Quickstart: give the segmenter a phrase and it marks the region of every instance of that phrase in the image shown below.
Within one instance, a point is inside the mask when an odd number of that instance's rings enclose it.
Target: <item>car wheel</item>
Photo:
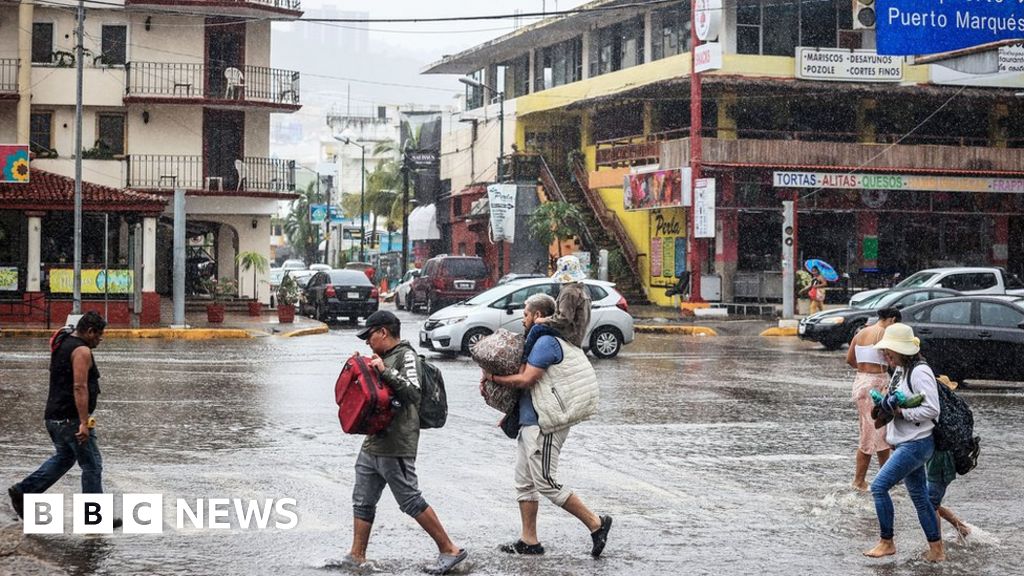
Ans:
[[[623,340],[621,333],[616,328],[608,326],[604,326],[596,329],[591,336],[590,343],[590,351],[598,358],[606,359],[615,357],[621,349]]]
[[[396,303],[396,308],[399,310],[405,310],[405,308],[401,300],[400,294],[396,293],[395,299]]]
[[[483,338],[492,334],[491,330],[484,328],[475,328],[470,330],[463,336],[462,349],[463,352],[468,355],[472,347]]]
[[[314,312],[314,316],[316,320],[326,323],[328,322],[328,319],[322,305],[318,303],[315,305]]]

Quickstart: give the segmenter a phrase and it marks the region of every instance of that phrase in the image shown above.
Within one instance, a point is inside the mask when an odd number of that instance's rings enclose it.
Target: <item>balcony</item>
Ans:
[[[228,167],[224,166],[216,167],[213,162],[206,161],[200,156],[168,155],[129,155],[126,159],[126,188],[138,190],[163,190],[168,191],[178,188],[183,188],[191,192],[229,195],[233,194],[250,195],[288,195],[295,192],[295,161],[260,157],[246,157]]]
[[[278,111],[294,111],[299,109],[299,72],[255,66],[226,67],[220,66],[213,67],[201,64],[147,62],[131,62],[126,66],[125,103],[197,104],[214,107],[231,108],[263,108]]]
[[[269,14],[282,17],[299,18],[302,14],[300,0],[124,0],[125,8],[144,9],[150,9],[155,11],[178,10],[187,10],[189,14],[205,16],[252,17],[266,16]]]
[[[0,100],[12,99],[16,100],[19,98],[18,75],[18,69],[19,59],[0,58]]]

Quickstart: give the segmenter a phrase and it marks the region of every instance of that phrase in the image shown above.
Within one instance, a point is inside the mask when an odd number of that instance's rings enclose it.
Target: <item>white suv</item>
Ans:
[[[913,274],[895,286],[894,289],[920,288],[937,286],[954,290],[966,295],[975,294],[995,294],[1024,295],[1024,284],[1015,276],[998,267],[949,267],[922,270]],[[888,288],[883,288],[855,293],[850,301],[850,306],[859,307],[872,297],[888,290]]]
[[[561,284],[549,278],[516,280],[497,286],[463,302],[449,306],[431,315],[424,323],[419,340],[420,346],[430,350],[449,353],[467,353],[474,343],[501,328],[518,333],[523,333],[523,310],[527,297],[543,292],[556,298]],[[583,343],[584,349],[589,349],[597,358],[610,358],[616,356],[624,345],[632,342],[634,338],[633,318],[628,312],[628,305],[624,297],[614,289],[614,284],[595,280],[584,280],[592,300],[591,321]]]

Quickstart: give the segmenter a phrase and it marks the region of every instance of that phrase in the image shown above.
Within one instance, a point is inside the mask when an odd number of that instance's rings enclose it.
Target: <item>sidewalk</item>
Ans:
[[[293,337],[327,333],[329,328],[324,323],[296,314],[294,324],[280,324],[275,310],[264,310],[260,317],[251,317],[247,315],[229,312],[225,314],[225,321],[220,324],[208,323],[205,312],[186,313],[186,328],[171,328],[169,324],[170,318],[164,318],[164,322],[159,326],[139,328],[129,328],[118,326],[109,327],[104,333],[105,339],[146,338],[191,340],[246,339],[272,336]],[[6,325],[0,329],[0,338],[9,337],[32,337],[47,338],[57,329],[59,320],[55,319],[50,328],[42,324]]]

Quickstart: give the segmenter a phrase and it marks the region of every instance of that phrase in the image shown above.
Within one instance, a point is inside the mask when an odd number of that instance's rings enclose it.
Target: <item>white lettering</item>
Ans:
[[[231,525],[229,521],[220,521],[221,518],[227,519],[230,515],[230,508],[231,500],[224,498],[212,498],[208,500],[208,517],[209,523],[208,527],[211,529],[230,529]]]
[[[249,529],[252,519],[256,518],[256,526],[261,529],[266,529],[270,518],[270,514],[275,502],[271,500],[266,502],[262,510],[260,509],[259,504],[256,500],[248,500],[249,507],[246,507],[241,499],[235,499],[234,503],[236,514],[238,519],[239,527],[243,529]]]
[[[196,500],[196,508],[194,512],[184,499],[178,499],[176,503],[177,517],[177,529],[180,530],[184,529],[184,516],[188,516],[192,524],[193,528],[204,528],[204,510],[203,506],[204,500],[200,498]]]
[[[276,528],[284,530],[289,530],[295,528],[298,523],[298,516],[296,511],[286,508],[286,506],[294,508],[298,505],[294,499],[286,498],[278,500],[275,504],[275,509],[278,515],[289,518],[288,522],[276,521]]]

